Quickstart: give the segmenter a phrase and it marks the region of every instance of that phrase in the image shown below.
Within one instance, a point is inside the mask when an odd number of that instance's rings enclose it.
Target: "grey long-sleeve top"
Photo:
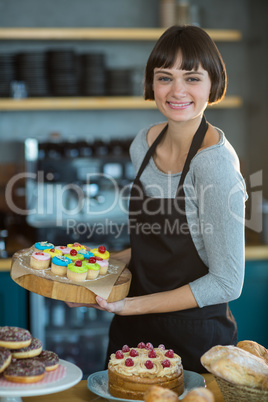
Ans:
[[[186,216],[193,241],[199,255],[208,268],[208,274],[190,283],[191,289],[199,307],[231,301],[239,297],[243,287],[245,261],[244,252],[244,214],[247,195],[244,181],[240,171],[239,161],[237,155],[221,130],[217,129],[221,137],[217,144],[200,151],[192,159],[184,184]],[[149,163],[144,170],[140,179],[147,195],[151,197],[174,198],[177,190],[181,174],[166,174],[159,170],[151,157]],[[137,173],[140,166],[148,149],[147,134],[152,125],[141,130],[132,142],[130,149],[131,160]]]

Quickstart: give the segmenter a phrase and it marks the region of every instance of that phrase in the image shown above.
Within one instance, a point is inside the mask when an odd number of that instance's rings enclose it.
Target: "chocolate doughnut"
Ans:
[[[22,359],[29,358],[37,356],[41,353],[42,349],[42,343],[39,339],[35,338],[32,338],[32,340],[29,346],[24,348],[16,349],[11,351],[12,355],[12,357],[18,359]]]
[[[3,373],[6,380],[14,382],[23,383],[30,383],[37,382],[43,379],[45,374],[45,365],[40,361],[32,359],[24,359],[20,360],[17,360],[11,363]]]
[[[39,356],[35,357],[36,360],[40,361],[45,365],[45,369],[46,371],[50,371],[54,370],[58,367],[59,363],[59,358],[57,354],[54,352],[45,350],[41,352]]]
[[[8,366],[11,362],[12,357],[11,353],[8,349],[1,347],[0,348],[0,373],[2,373]]]
[[[4,327],[0,327],[0,346],[10,349],[18,349],[26,347],[30,345],[32,338],[32,337],[29,331],[25,329],[17,327],[5,326]]]

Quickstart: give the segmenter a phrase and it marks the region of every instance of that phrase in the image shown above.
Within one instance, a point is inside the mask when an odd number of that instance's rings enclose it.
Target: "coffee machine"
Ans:
[[[118,251],[129,246],[128,223],[128,203],[130,187],[134,177],[134,170],[129,157],[129,147],[132,139],[103,141],[98,139],[92,142],[84,140],[70,141],[39,141],[34,138],[26,138],[25,143],[27,223],[36,230],[36,236],[38,240],[46,240],[58,245],[72,243],[77,241],[92,247],[96,245],[103,244],[111,250]]]

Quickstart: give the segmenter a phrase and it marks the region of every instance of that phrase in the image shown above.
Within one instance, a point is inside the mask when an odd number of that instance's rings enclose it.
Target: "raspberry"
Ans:
[[[118,350],[115,354],[116,359],[123,359],[124,357],[123,352],[120,350]]]
[[[89,263],[94,264],[96,263],[96,258],[94,257],[90,257],[88,261]]]
[[[174,356],[174,351],[171,349],[169,349],[165,354],[165,356],[169,358],[173,358]]]
[[[131,349],[129,354],[131,357],[135,357],[139,355],[138,354],[137,350],[133,349]]]
[[[129,350],[130,350],[128,345],[124,345],[122,348],[122,352],[125,353],[129,352]]]
[[[158,348],[163,349],[161,350],[165,350],[165,346],[163,344],[159,344]]]
[[[168,367],[170,367],[170,361],[167,359],[165,359],[162,363],[163,368]]]
[[[106,249],[105,246],[100,246],[99,245],[98,250],[100,253],[105,253]]]
[[[141,348],[145,348],[145,343],[144,342],[140,342],[137,347],[143,349]]]
[[[81,260],[77,260],[75,263],[75,266],[80,267],[82,266],[82,261]]]
[[[148,359],[145,363],[146,368],[148,369],[152,369],[153,367],[153,362],[149,360]]]
[[[128,367],[130,367],[134,365],[134,363],[132,359],[131,358],[127,358],[125,361],[125,365]]]
[[[156,354],[154,350],[150,350],[148,354],[148,357],[151,358],[156,358]]]
[[[96,261],[103,261],[103,259],[101,257],[97,257],[95,256]],[[92,257],[91,256],[91,258],[92,258]]]
[[[153,343],[148,342],[147,344],[146,342],[145,348],[148,350],[153,350],[154,348],[152,344]]]
[[[73,248],[70,252],[71,257],[72,256],[76,256],[77,255],[77,251],[74,249]]]

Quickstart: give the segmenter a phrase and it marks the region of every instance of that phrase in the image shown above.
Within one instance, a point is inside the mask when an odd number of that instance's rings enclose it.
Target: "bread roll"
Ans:
[[[238,342],[237,347],[238,347],[251,353],[256,356],[262,358],[268,365],[268,350],[263,346],[254,341],[246,340]]]
[[[178,396],[176,393],[169,389],[159,386],[154,385],[156,386],[152,386],[145,392],[144,397],[144,401],[147,402],[178,402]]]
[[[214,396],[211,391],[203,387],[199,387],[194,389],[193,389],[187,393],[187,395],[181,400],[184,402],[213,402],[215,401]]]
[[[233,346],[222,346],[214,346],[201,357],[201,363],[209,372],[234,384],[242,385],[254,388],[268,390],[267,384],[268,372],[268,365],[260,358],[240,348]]]

